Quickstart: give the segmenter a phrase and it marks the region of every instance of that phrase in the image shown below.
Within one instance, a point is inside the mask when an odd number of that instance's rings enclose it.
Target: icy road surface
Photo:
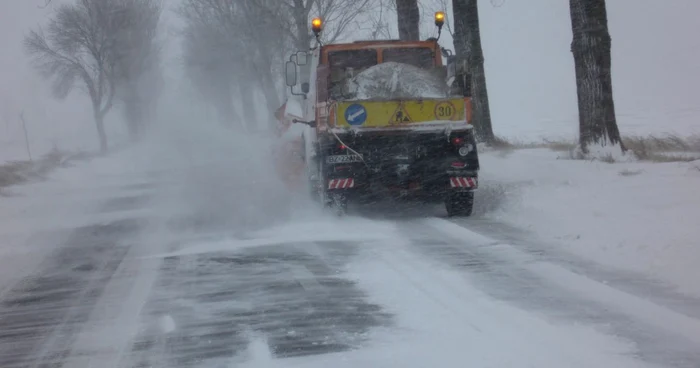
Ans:
[[[628,274],[606,270],[557,254],[546,253],[514,230],[482,219],[446,220],[440,207],[427,206],[403,210],[369,209],[344,219],[327,218],[313,210],[295,212],[271,222],[231,223],[226,211],[206,211],[207,206],[182,206],[178,177],[167,172],[131,172],[119,174],[95,173],[74,182],[58,180],[13,189],[0,198],[3,226],[0,253],[0,368],[37,367],[425,367],[700,367],[700,303]]]

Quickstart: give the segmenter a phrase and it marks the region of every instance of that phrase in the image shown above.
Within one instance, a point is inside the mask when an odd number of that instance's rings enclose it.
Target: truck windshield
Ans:
[[[383,62],[397,62],[412,65],[422,69],[429,69],[434,66],[433,57],[433,51],[429,48],[423,47],[417,48],[388,48],[383,51]]]

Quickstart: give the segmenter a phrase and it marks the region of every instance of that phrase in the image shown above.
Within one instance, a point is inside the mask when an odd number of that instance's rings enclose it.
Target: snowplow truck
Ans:
[[[304,126],[301,142],[306,175],[311,193],[325,205],[343,214],[349,201],[369,202],[389,198],[409,198],[444,201],[448,216],[467,216],[471,214],[478,182],[479,162],[471,118],[470,79],[465,59],[439,46],[438,37],[422,41],[384,40],[322,45],[319,40],[316,47],[292,54],[285,66],[286,83],[290,90],[283,117]],[[312,22],[312,29],[318,41],[323,22],[316,17]],[[443,13],[437,12],[435,20],[438,27],[442,27]]]

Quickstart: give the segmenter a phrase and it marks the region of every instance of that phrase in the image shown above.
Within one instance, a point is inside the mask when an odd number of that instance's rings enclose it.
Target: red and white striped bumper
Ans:
[[[451,177],[450,179],[450,183],[452,188],[477,188],[478,182],[477,183],[477,178],[471,177]]]
[[[343,178],[341,179],[333,179],[329,180],[328,187],[328,189],[347,189],[352,188],[356,185],[353,178]]]

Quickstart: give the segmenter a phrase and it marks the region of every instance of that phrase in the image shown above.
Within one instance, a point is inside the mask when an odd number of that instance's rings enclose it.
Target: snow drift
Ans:
[[[697,263],[700,253],[697,243],[700,233],[697,220],[700,216],[700,196],[697,191],[700,180],[700,161],[672,163],[620,162],[612,164],[596,161],[585,161],[558,159],[557,153],[542,149],[514,151],[510,154],[485,153],[481,156],[483,167],[480,191],[477,195],[476,203],[497,202],[486,211],[486,216],[530,230],[547,243],[609,267],[631,271],[672,284],[683,292],[700,296],[700,288],[697,283],[700,273]]]

